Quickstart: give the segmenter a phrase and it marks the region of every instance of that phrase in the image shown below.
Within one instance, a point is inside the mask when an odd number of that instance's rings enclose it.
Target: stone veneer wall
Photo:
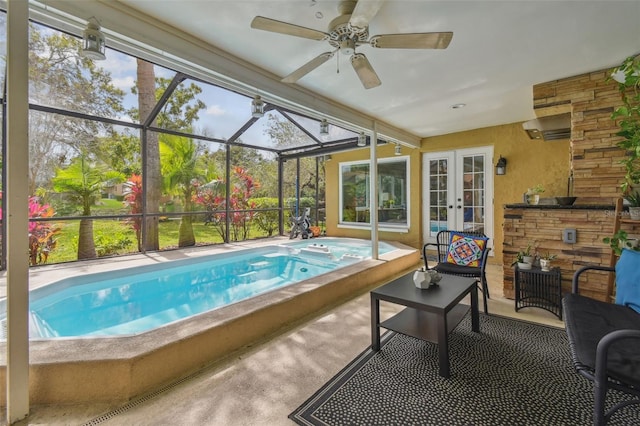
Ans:
[[[620,195],[619,186],[623,179],[624,169],[619,163],[626,153],[615,145],[621,138],[615,134],[620,130],[611,117],[611,113],[623,103],[615,81],[606,81],[612,70],[602,70],[568,78],[535,85],[533,89],[534,110],[538,113],[545,110],[570,110],[572,124],[571,131],[572,163],[574,179],[574,195],[580,197],[580,203],[596,203],[613,204]]]
[[[503,251],[504,261],[504,296],[510,298],[514,298],[514,270],[510,265],[514,262],[516,253],[525,248],[529,243],[537,244],[539,253],[549,252],[558,256],[552,264],[561,268],[563,293],[571,291],[571,283],[574,272],[588,264],[609,266],[611,253],[610,247],[601,240],[613,234],[615,216],[614,207],[592,206],[576,206],[568,208],[560,208],[556,206],[541,206],[507,205],[504,211],[504,247]],[[580,289],[581,294],[601,300],[607,300],[608,273],[590,272],[581,280]],[[577,242],[573,244],[563,243],[562,238],[564,228],[577,228]],[[635,235],[640,234],[640,222],[636,223],[622,223],[622,228]]]
[[[601,241],[614,233],[614,202],[620,195],[620,186],[624,177],[624,168],[619,162],[626,155],[625,151],[617,147],[619,126],[610,118],[614,110],[623,103],[616,82],[608,79],[612,70],[601,70],[585,74],[535,85],[533,89],[533,102],[536,115],[543,116],[571,111],[571,165],[573,172],[573,195],[578,196],[576,206],[567,208],[507,205],[504,210],[504,243],[503,247],[504,293],[506,297],[514,298],[514,274],[511,266],[518,251],[535,242],[543,254],[547,251],[558,256],[553,264],[561,268],[564,293],[571,291],[571,281],[575,271],[587,264],[610,265],[611,248]],[[588,274],[581,285],[581,293],[602,300],[608,300],[608,274],[596,272]],[[577,244],[567,244],[562,242],[562,233],[565,228],[575,228],[577,232]],[[627,225],[631,234],[639,234],[640,225]]]

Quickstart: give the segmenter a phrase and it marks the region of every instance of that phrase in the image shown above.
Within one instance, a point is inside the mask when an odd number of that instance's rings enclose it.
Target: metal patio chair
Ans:
[[[422,253],[426,270],[433,269],[440,273],[468,277],[475,277],[482,287],[484,312],[488,314],[488,305],[486,300],[490,298],[485,269],[489,251],[488,244],[488,239],[482,251],[481,257],[478,261],[478,266],[469,266],[446,262],[449,252],[451,237],[452,233],[462,234],[466,236],[487,238],[485,234],[479,231],[466,231],[442,230],[437,233],[435,243],[427,243],[423,246]],[[437,264],[429,264],[429,257],[428,250],[435,248],[437,255],[436,260]]]

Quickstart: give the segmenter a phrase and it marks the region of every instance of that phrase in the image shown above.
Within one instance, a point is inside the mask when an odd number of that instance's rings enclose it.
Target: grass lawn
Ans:
[[[93,219],[94,240],[98,256],[104,256],[128,254],[137,252],[137,242],[135,233],[130,222],[125,220],[107,219]],[[77,239],[80,220],[52,223],[52,226],[59,227],[60,231],[56,238],[56,246],[48,256],[47,264],[68,262],[77,260]],[[179,215],[160,222],[158,229],[160,250],[177,248],[179,240],[179,229],[181,220]],[[222,243],[223,239],[219,234],[217,227],[213,225],[205,225],[202,220],[195,220],[192,224],[197,245],[209,245]],[[122,212],[122,201],[103,199],[92,213],[97,214],[117,214]],[[265,233],[253,225],[247,239],[266,237]]]

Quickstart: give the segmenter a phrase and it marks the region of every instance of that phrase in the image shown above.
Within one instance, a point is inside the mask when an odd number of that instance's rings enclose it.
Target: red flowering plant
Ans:
[[[142,213],[142,176],[138,174],[133,174],[124,184],[124,203],[129,207],[132,214],[138,214]],[[141,252],[141,236],[142,218],[138,216],[130,219],[129,221],[136,234],[138,249]]]
[[[248,238],[252,220],[255,215],[255,204],[250,199],[259,184],[241,167],[234,167],[232,171],[232,186],[229,198],[229,220],[231,239],[237,241]],[[220,236],[224,239],[226,234],[226,212],[225,181],[216,179],[204,185],[195,184],[196,190],[192,201],[205,207],[208,213],[205,223],[215,226]]]
[[[256,206],[254,202],[251,201],[251,197],[256,189],[259,187],[258,183],[248,174],[246,170],[240,167],[235,167],[233,173],[236,179],[230,198],[231,208],[233,212],[231,219],[234,240],[244,240],[248,238],[252,221],[256,213],[254,210]]]
[[[193,202],[204,207],[207,212],[204,224],[214,226],[222,239],[224,240],[226,223],[225,218],[225,207],[226,201],[224,195],[225,186],[222,180],[215,179],[204,185],[197,181],[193,181],[194,191],[192,198]]]
[[[60,233],[60,228],[53,225],[49,222],[29,221],[29,250],[30,264],[35,265],[47,262],[50,252],[55,249],[57,242],[55,236]],[[55,215],[54,209],[48,204],[40,204],[40,199],[34,196],[29,198],[29,218],[49,218]]]
[[[60,228],[53,225],[49,222],[34,221],[30,220],[28,224],[29,252],[29,257],[30,265],[35,265],[47,262],[50,252],[55,249],[57,242],[55,236],[60,233]],[[28,211],[28,215],[30,219],[39,218],[49,218],[55,215],[54,209],[48,204],[41,204],[39,197],[33,196],[29,198]],[[0,221],[3,221],[3,211],[0,207]],[[0,191],[0,201],[4,194]]]

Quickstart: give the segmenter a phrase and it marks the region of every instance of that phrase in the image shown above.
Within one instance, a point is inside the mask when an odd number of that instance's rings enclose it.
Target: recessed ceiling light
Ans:
[[[454,104],[450,107],[453,109],[458,109],[462,108],[466,106],[466,104],[462,103],[456,103],[458,104]]]

